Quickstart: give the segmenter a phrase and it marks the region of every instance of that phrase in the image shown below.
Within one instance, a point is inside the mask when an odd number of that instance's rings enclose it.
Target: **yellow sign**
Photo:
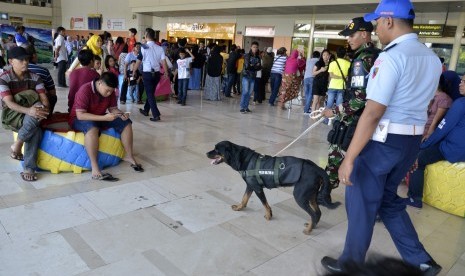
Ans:
[[[48,20],[32,19],[26,19],[26,23],[34,24],[49,25],[51,26],[52,25],[52,21]]]
[[[235,23],[168,23],[167,26],[168,36],[173,37],[184,37],[207,38],[216,39],[233,40],[235,32]]]
[[[414,24],[413,28],[416,33],[417,33],[419,37],[443,37],[444,27],[444,25],[434,24]]]

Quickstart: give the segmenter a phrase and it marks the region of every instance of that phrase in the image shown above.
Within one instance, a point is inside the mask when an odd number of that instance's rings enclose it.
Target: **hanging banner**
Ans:
[[[38,63],[48,63],[52,62],[53,55],[52,33],[51,29],[46,29],[34,28],[26,27],[26,35],[34,37],[34,45],[37,52],[38,58]],[[15,26],[2,24],[0,27],[1,39],[7,39],[8,34],[15,35]]]

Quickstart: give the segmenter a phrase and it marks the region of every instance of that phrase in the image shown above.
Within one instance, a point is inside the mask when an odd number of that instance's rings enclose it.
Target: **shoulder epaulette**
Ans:
[[[396,43],[392,45],[388,47],[387,46],[384,50],[383,48],[383,52],[387,52],[389,50],[393,48],[398,44]]]

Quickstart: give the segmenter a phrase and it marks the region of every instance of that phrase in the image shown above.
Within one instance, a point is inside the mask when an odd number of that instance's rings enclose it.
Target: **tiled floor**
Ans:
[[[264,104],[250,107],[252,114],[239,114],[238,96],[218,102],[203,101],[199,91],[189,91],[187,106],[181,107],[171,100],[159,103],[163,121],[154,123],[139,114],[137,105],[127,104],[120,108],[129,111],[134,122],[136,155],[147,171],[143,173],[135,173],[125,162],[107,170],[122,180],[115,183],[91,181],[89,172],[78,175],[68,173],[52,174],[44,171],[36,183],[23,182],[19,176],[20,163],[8,157],[12,136],[9,131],[0,130],[0,243],[0,275],[284,275],[317,275],[323,273],[319,261],[324,255],[337,256],[342,250],[347,224],[344,206],[334,210],[323,209],[322,220],[309,237],[302,233],[307,216],[295,203],[290,188],[265,191],[275,214],[271,221],[266,221],[260,201],[253,195],[247,208],[240,212],[233,212],[230,206],[241,199],[245,186],[239,174],[226,165],[212,166],[204,154],[220,141],[229,140],[267,154],[275,154],[314,122],[302,114],[302,107],[296,105],[289,113]],[[432,255],[444,268],[441,275],[465,275],[465,220],[445,213],[426,205],[422,210],[408,209],[422,241]],[[327,145],[325,141],[328,126],[320,125],[284,153],[313,160],[321,166],[325,166]],[[399,256],[389,236],[382,224],[377,224],[369,253]],[[64,111],[67,91],[60,89],[58,111]],[[336,200],[343,201],[343,189],[339,188],[333,193]],[[405,187],[401,187],[400,194],[405,194]]]

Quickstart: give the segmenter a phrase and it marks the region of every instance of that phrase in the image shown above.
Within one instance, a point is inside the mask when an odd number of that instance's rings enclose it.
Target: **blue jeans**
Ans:
[[[137,84],[135,85],[131,85],[127,87],[127,97],[128,101],[129,99],[133,101],[133,102],[137,102],[139,101],[138,90],[138,86]]]
[[[24,117],[22,127],[18,131],[18,139],[19,139],[25,142],[24,149],[24,168],[27,170],[33,171],[36,169],[37,165],[36,166],[37,161],[38,149],[40,145],[42,137],[42,132],[39,121],[37,119],[26,114]]]
[[[312,99],[312,95],[313,77],[309,77],[311,78],[305,78],[304,81],[305,102],[304,112],[309,112],[310,110]]]
[[[186,79],[178,79],[178,100],[179,100],[184,103],[186,102],[188,85],[189,83],[189,78],[184,78]]]
[[[149,72],[143,72],[142,74],[143,82],[144,84],[147,97],[147,100],[144,106],[143,110],[146,112],[152,111],[152,115],[154,119],[155,118],[160,117],[160,112],[159,112],[155,98],[155,90],[157,85],[158,85],[160,78],[160,73],[158,72],[153,73]]]
[[[326,106],[326,108],[332,108],[335,100],[336,100],[336,106],[339,106],[343,101],[343,91],[345,90],[333,89],[328,89],[328,98]]]
[[[270,77],[271,95],[269,101],[270,105],[274,105],[274,103],[278,94],[279,90],[282,80],[282,75],[278,73],[271,73]]]
[[[249,77],[243,76],[242,83],[242,94],[241,98],[240,107],[242,109],[247,109],[249,104],[250,96],[252,89],[253,91],[255,80],[255,78],[251,78]]]
[[[225,96],[231,96],[231,90],[236,81],[236,73],[232,73],[234,74],[228,74],[227,81],[227,83],[226,88],[224,92]]]
[[[411,174],[409,181],[409,185],[408,196],[416,201],[422,201],[423,194],[424,180],[424,172],[427,165],[435,163],[439,161],[445,160],[445,158],[441,152],[439,148],[439,143],[428,148],[420,150],[418,157],[418,167],[416,171]]]

